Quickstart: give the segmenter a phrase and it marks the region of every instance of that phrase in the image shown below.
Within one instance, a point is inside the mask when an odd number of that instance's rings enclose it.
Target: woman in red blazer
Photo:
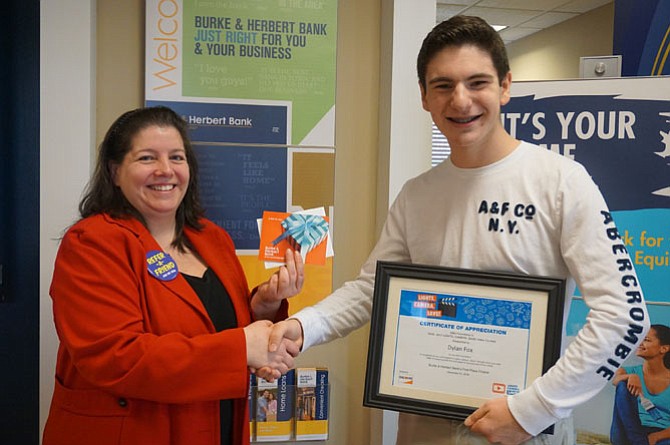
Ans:
[[[167,107],[151,107],[126,112],[113,123],[101,145],[96,169],[79,208],[82,218],[67,231],[58,251],[50,293],[53,300],[54,318],[60,341],[57,360],[55,389],[43,439],[44,445],[220,445],[249,443],[247,395],[250,369],[269,365],[277,377],[292,367],[298,346],[287,341],[276,352],[268,353],[268,340],[272,322],[287,317],[287,298],[299,292],[304,279],[301,255],[288,252],[285,265],[266,282],[250,292],[231,239],[224,230],[204,218],[197,191],[197,167],[184,120]]]

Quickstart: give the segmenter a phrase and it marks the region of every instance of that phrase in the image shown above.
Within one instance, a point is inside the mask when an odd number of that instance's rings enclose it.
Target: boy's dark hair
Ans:
[[[500,83],[509,71],[509,63],[504,43],[497,32],[481,18],[473,16],[457,15],[436,25],[424,39],[417,60],[417,70],[419,81],[424,90],[426,89],[426,70],[428,64],[438,52],[449,46],[473,45],[489,54],[496,70]]]
[[[89,182],[79,206],[79,211],[82,218],[104,213],[116,218],[125,218],[134,217],[146,225],[144,218],[130,203],[125,197],[119,187],[115,185],[111,167],[120,165],[126,155],[132,148],[133,139],[144,129],[151,126],[168,127],[174,128],[179,132],[184,146],[190,177],[186,193],[176,213],[176,236],[173,245],[181,249],[187,244],[183,232],[184,225],[197,230],[202,227],[199,219],[205,214],[199,201],[198,186],[198,168],[194,151],[188,137],[186,122],[170,108],[159,106],[140,108],[123,113],[110,127],[100,145],[94,173]]]

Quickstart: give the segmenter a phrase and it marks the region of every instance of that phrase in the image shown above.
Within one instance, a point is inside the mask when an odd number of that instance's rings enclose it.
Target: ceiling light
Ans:
[[[492,28],[496,31],[498,32],[508,27],[507,25],[491,25]]]

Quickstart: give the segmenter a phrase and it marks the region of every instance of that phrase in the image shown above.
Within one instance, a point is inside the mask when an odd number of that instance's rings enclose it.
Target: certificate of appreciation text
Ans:
[[[500,395],[513,395],[526,386],[531,312],[532,306],[530,302],[471,297],[459,295],[430,293],[407,290],[401,290],[398,319],[393,384],[400,387],[411,385],[415,389],[433,391],[449,391],[449,393],[485,399]]]

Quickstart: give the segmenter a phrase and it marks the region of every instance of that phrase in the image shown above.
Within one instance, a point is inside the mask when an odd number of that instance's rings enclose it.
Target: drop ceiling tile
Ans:
[[[563,21],[607,4],[612,3],[612,0],[461,0],[437,0],[436,15],[438,23],[457,14],[463,14],[479,16],[485,19],[489,24],[509,26],[506,30],[501,31],[501,35],[506,43],[525,37],[535,32],[555,25]],[[522,27],[518,30],[514,27]]]
[[[537,28],[513,27],[515,28],[507,28],[499,32],[500,36],[506,42],[508,42],[523,38],[541,30]]]
[[[607,4],[612,3],[612,0],[575,0],[567,2],[565,5],[556,8],[556,11],[569,12],[584,13],[596,8],[603,6]]]
[[[458,14],[464,10],[465,6],[460,5],[446,4],[438,4],[436,10],[438,22],[440,22],[446,19]]]
[[[467,6],[476,4],[478,0],[437,0],[437,5],[444,4]]]
[[[576,17],[579,14],[575,13],[555,12],[548,12],[539,16],[528,21],[523,23],[523,26],[533,28],[542,28],[542,29],[550,27],[569,19]]]
[[[525,22],[539,15],[541,13],[535,11],[504,9],[474,7],[467,10],[465,13],[469,15],[479,16],[492,25],[497,25],[514,26]]]
[[[514,9],[529,10],[544,11],[551,10],[566,3],[566,0],[531,0],[533,1],[525,0],[482,0],[476,4],[479,7],[492,7],[504,9]]]

